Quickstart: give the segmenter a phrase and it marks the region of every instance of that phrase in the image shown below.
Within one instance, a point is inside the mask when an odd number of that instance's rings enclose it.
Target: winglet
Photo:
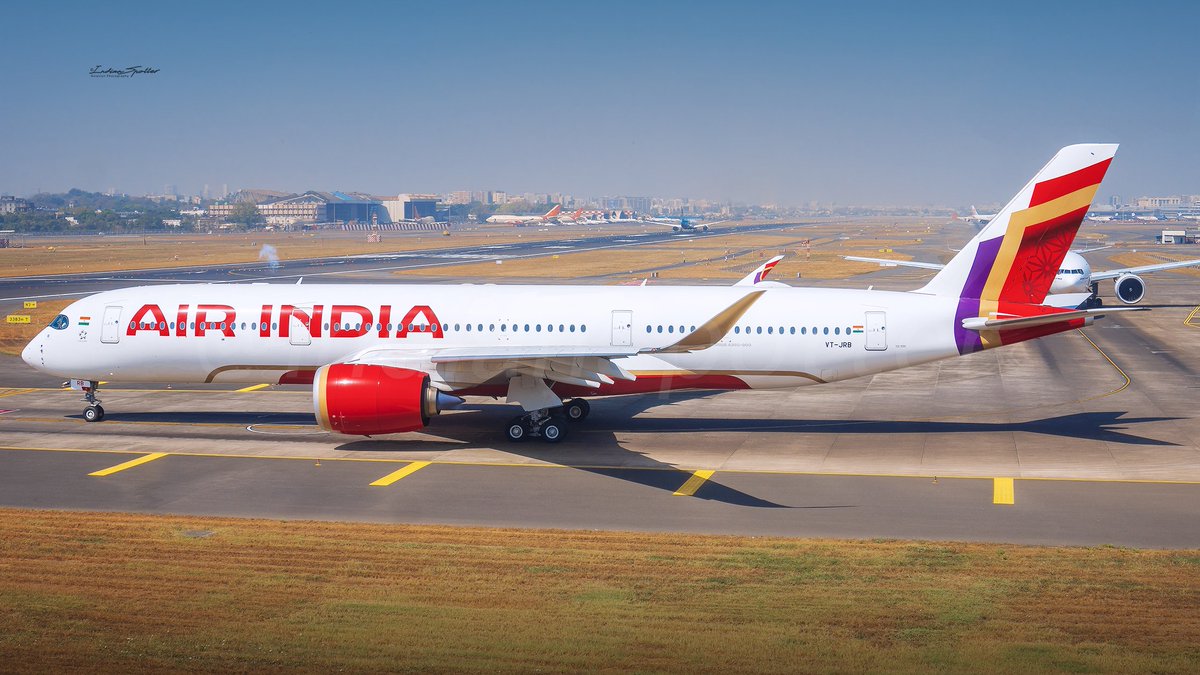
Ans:
[[[736,283],[735,286],[753,286],[764,280],[770,272],[785,256],[781,255],[772,258],[757,268],[751,273]]]
[[[696,330],[673,344],[664,347],[641,350],[640,353],[682,353],[703,350],[715,345],[732,329],[734,325],[767,290],[755,290],[744,296],[711,318]]]

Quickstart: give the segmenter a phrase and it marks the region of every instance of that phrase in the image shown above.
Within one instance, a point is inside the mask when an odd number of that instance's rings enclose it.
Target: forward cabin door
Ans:
[[[866,338],[865,349],[871,351],[883,351],[887,349],[886,328],[886,313],[882,311],[871,311],[866,312],[865,327]]]
[[[121,317],[122,307],[118,306],[110,306],[105,308],[102,321],[101,330],[101,343],[107,343],[114,344],[119,342],[121,327]]]
[[[305,305],[301,306],[295,306],[295,309],[289,318],[289,336],[290,344],[295,345],[307,345],[311,344],[311,337],[313,332],[310,328],[309,324],[313,313],[313,309],[312,305]]]
[[[632,343],[632,311],[624,310],[616,310],[612,312],[612,339],[611,344],[614,346],[630,346]]]

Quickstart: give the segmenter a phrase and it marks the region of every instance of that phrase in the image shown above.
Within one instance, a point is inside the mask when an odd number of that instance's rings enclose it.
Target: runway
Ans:
[[[560,445],[504,443],[499,428],[514,410],[482,397],[435,419],[425,432],[364,439],[327,435],[315,426],[307,387],[113,386],[102,391],[108,417],[100,424],[83,423],[78,396],[11,357],[0,357],[1,504],[7,506],[286,518],[863,538],[900,538],[1181,548],[1200,548],[1200,421],[1195,412],[1200,336],[1195,281],[1178,275],[1154,275],[1148,297],[1152,312],[1109,315],[1091,327],[976,355],[850,381],[791,390],[632,396],[593,400],[592,415]],[[887,269],[850,283],[915,288],[914,276]]]
[[[717,238],[749,233],[801,227],[807,223],[788,222],[715,229],[704,233],[675,233],[666,225],[649,225],[641,232],[581,237],[576,236],[550,240],[449,247],[438,249],[297,260],[123,271],[0,278],[0,311],[6,312],[20,307],[21,301],[78,297],[112,289],[141,285],[176,283],[295,283],[301,279],[314,283],[358,283],[387,280],[396,282],[393,272],[448,266],[481,261],[521,259],[656,244],[689,238]]]

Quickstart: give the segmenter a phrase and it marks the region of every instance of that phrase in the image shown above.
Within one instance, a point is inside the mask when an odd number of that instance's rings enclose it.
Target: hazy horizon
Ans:
[[[378,194],[470,190],[682,197],[796,205],[812,201],[867,205],[992,204],[1005,201],[1062,145],[1091,141],[1123,144],[1099,195],[1200,194],[1200,166],[1193,159],[1200,137],[1200,93],[1195,85],[1200,49],[1192,34],[1200,9],[1189,3],[1103,4],[1006,3],[989,9],[935,2],[915,7],[878,3],[811,7],[796,3],[644,5],[616,2],[595,5],[542,3],[336,4],[319,11],[289,3],[125,4],[116,9],[73,3],[7,6],[0,103],[5,161],[0,162],[0,194],[72,189],[157,194],[169,183],[185,194],[241,188],[355,190]],[[128,78],[94,78],[89,69],[135,66],[160,69]]]

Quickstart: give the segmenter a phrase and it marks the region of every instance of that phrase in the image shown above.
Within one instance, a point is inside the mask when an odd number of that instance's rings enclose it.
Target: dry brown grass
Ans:
[[[437,232],[417,233],[383,232],[381,243],[367,243],[367,232],[273,233],[152,236],[144,240],[140,237],[122,237],[24,238],[25,248],[0,249],[0,277],[178,267],[205,264],[250,263],[257,261],[264,245],[272,245],[281,260],[395,252],[521,241],[555,239],[574,236],[595,236],[585,231],[549,229],[543,232],[536,228],[497,228],[457,233],[447,237]]]
[[[31,316],[31,322],[27,324],[8,324],[5,318],[0,318],[5,323],[0,323],[0,353],[11,355],[19,355],[24,346],[54,319],[67,305],[71,304],[75,300],[52,300],[48,301],[38,301],[38,308],[29,310],[15,309],[9,314],[26,315]]]
[[[537,278],[572,279],[594,277],[612,277],[618,281],[638,281],[657,271],[660,279],[735,279],[745,276],[772,256],[782,254],[787,256],[773,271],[775,279],[822,279],[844,278],[877,270],[879,265],[846,261],[840,256],[855,255],[910,260],[911,256],[895,252],[895,248],[917,244],[920,239],[879,238],[833,239],[827,236],[814,237],[810,230],[798,229],[794,231],[773,233],[750,233],[733,237],[712,237],[701,235],[678,239],[666,244],[607,249],[577,253],[566,253],[545,257],[503,260],[499,265],[494,261],[394,272],[399,276],[447,276],[477,279],[504,279]],[[810,240],[809,248],[802,242]]]
[[[1195,672],[1200,663],[1200,553],[1099,548],[1056,548],[884,541],[852,542],[659,534],[535,531],[4,510],[0,516],[0,657],[9,671],[365,671],[680,671],[693,672],[980,671]]]

